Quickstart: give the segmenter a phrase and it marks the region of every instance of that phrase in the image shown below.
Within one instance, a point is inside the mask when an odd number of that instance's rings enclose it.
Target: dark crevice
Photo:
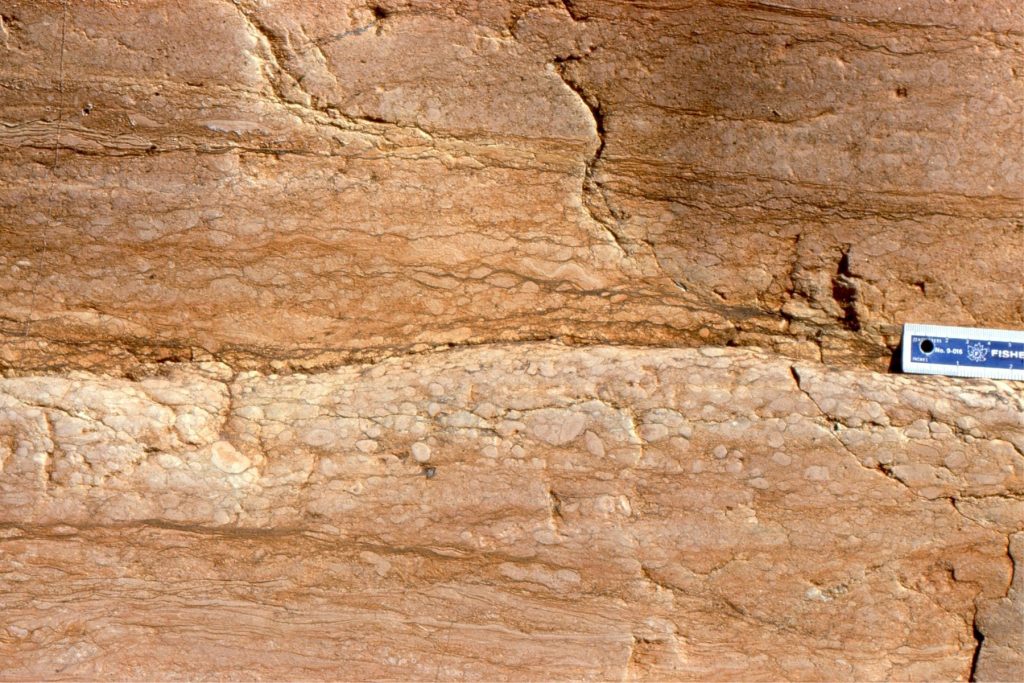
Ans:
[[[261,18],[258,13],[241,5],[238,1],[234,0],[236,8],[257,38],[264,41],[270,58],[269,65],[273,68],[266,74],[278,100],[283,103],[289,103],[290,99],[282,83],[282,76],[291,76],[284,68],[288,55],[279,44],[278,39],[273,30]]]
[[[855,332],[860,331],[862,326],[857,309],[858,290],[855,278],[850,269],[849,249],[843,251],[837,267],[837,271],[832,282],[832,296],[843,312],[841,323],[848,330]]]
[[[366,123],[371,123],[392,126],[400,126],[401,124],[396,121],[387,119],[376,115],[368,114],[364,114],[358,117],[358,121]]]
[[[549,500],[549,507],[552,519],[556,521],[556,526],[561,523],[565,522],[562,509],[563,505],[562,498],[554,491],[549,488],[548,492]]]
[[[892,351],[890,357],[887,372],[895,374],[900,374],[903,372],[902,359],[902,340]]]
[[[973,630],[973,634],[976,644],[972,657],[969,677],[969,681],[977,681],[977,672],[981,653],[985,637],[978,627],[977,620],[977,614],[975,614],[975,618],[972,626]]]
[[[371,25],[366,27],[358,32],[361,33],[369,28],[373,28],[375,35],[381,35],[384,29],[384,24],[392,14],[392,12],[386,8],[379,5],[372,5],[371,10],[374,19]]]
[[[624,216],[621,212],[615,210],[608,201],[603,187],[595,178],[596,169],[604,154],[607,140],[606,115],[599,99],[585,88],[571,72],[569,65],[581,62],[581,56],[557,57],[553,62],[556,72],[565,84],[587,108],[593,121],[598,144],[593,154],[586,162],[583,175],[581,200],[592,219],[600,225],[604,227],[623,254],[630,254],[631,250],[626,249],[628,242],[622,232],[620,223]]]
[[[576,7],[574,0],[561,0],[561,5],[568,15],[575,21],[581,21],[586,18],[580,13]]]

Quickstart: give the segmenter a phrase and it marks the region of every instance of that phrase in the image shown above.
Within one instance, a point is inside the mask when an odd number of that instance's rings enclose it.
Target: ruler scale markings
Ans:
[[[1024,331],[1019,331],[916,324],[909,323],[904,325],[902,345],[902,370],[906,373],[934,374],[964,377],[977,377],[999,379],[1024,380]]]

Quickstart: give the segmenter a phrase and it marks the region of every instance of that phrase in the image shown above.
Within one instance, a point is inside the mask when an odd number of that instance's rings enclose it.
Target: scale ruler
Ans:
[[[1020,331],[918,324],[904,324],[902,343],[902,370],[906,373],[931,374],[967,377],[1019,380],[1024,381],[1024,331]]]

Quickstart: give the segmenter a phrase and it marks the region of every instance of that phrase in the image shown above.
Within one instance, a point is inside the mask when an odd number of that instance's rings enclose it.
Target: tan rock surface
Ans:
[[[621,2],[443,2],[391,0],[377,4],[238,0],[76,1],[4,0],[0,151],[5,169],[0,300],[7,363],[40,368],[72,363],[96,368],[117,360],[219,354],[256,367],[272,359],[318,365],[423,345],[556,338],[594,342],[755,344],[835,361],[857,358],[883,368],[905,319],[1010,326],[1024,325],[1021,107],[1024,99],[1020,61],[1024,11],[1011,0],[975,0],[966,6],[919,0],[893,8],[890,2],[666,3],[637,7]]]
[[[857,2],[441,0],[0,0],[0,679],[205,679],[1024,680],[1024,397],[1020,383],[881,375],[906,320],[1024,328],[1024,8],[1008,0]]]
[[[739,350],[568,349],[548,344],[418,355],[312,375],[231,374],[223,364],[164,366],[161,375],[129,380],[86,374],[16,377],[0,381],[0,432],[6,445],[0,477],[7,629],[0,646],[10,677],[150,677],[154,676],[584,678],[950,679],[967,677],[976,648],[973,628],[993,628],[992,668],[1018,666],[1019,589],[1012,590],[1008,535],[1021,531],[1024,478],[1024,401],[1013,386],[832,371]],[[429,465],[414,458],[416,445],[429,448]]]

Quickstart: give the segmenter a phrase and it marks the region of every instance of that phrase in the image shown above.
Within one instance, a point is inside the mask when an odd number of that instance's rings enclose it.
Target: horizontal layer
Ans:
[[[0,162],[7,170],[0,194],[0,364],[46,370],[58,355],[77,368],[112,369],[165,356],[203,356],[265,369],[269,358],[314,365],[443,344],[552,339],[626,343],[753,345],[803,358],[884,369],[904,321],[1011,327],[1024,326],[1021,166],[1020,7],[1004,0],[977,0],[954,11],[938,1],[894,9],[887,3],[656,3],[641,8],[617,2],[345,2],[324,13],[297,2],[74,3],[10,1],[5,6],[0,48]]]
[[[538,677],[538,641],[565,659],[558,675],[606,678],[635,674],[681,677],[957,678],[967,675],[975,652],[974,614],[1004,613],[1013,568],[1006,539],[1021,530],[1024,406],[1013,385],[832,370],[738,349],[662,350],[523,344],[416,355],[314,374],[266,375],[213,363],[164,364],[132,379],[81,373],[0,379],[0,507],[11,564],[3,580],[22,610],[60,598],[72,614],[102,609],[123,585],[131,612],[108,615],[79,635],[13,618],[6,646],[19,676],[41,676],[42,654],[65,648],[65,675],[154,675],[159,671],[340,675],[336,639],[354,642],[359,677],[393,675],[403,666],[422,674]],[[204,641],[189,662],[168,663],[177,646],[220,618],[252,624]],[[147,661],[114,653],[106,628],[146,644],[158,654]],[[161,586],[178,584],[195,567],[187,593],[168,606]],[[69,568],[41,585],[25,580],[51,566]],[[472,644],[490,642],[492,630],[504,643],[481,657]],[[991,642],[1013,636],[992,616]],[[298,650],[276,651],[268,644],[293,639],[304,643]],[[312,636],[311,615],[337,635]],[[275,558],[269,568],[243,559],[254,553]],[[198,604],[224,617],[199,621]],[[219,554],[239,558],[219,570]]]

